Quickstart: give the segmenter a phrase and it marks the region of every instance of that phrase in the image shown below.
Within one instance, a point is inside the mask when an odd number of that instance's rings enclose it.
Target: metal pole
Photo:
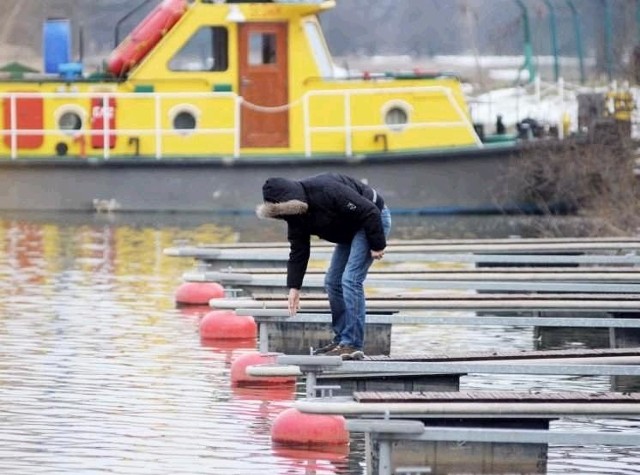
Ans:
[[[391,460],[391,441],[383,439],[378,439],[379,449],[379,466],[378,475],[392,475]]]
[[[316,392],[317,378],[315,372],[309,371],[306,375],[306,397],[309,399],[316,399]]]
[[[269,352],[268,337],[268,331],[267,326],[265,322],[259,322],[259,351],[261,354],[265,354]]]
[[[552,48],[552,53],[554,57],[554,79],[556,83],[559,79],[560,75],[559,62],[559,57],[557,40],[557,36],[556,19],[555,10],[550,0],[544,0],[546,5],[549,10],[549,14],[550,28]]]
[[[529,74],[529,83],[533,81],[536,75],[535,68],[532,61],[533,53],[533,49],[531,41],[531,35],[528,11],[522,0],[516,0],[516,1],[522,12],[523,19],[524,41],[524,48],[525,62],[522,68],[526,68]]]
[[[640,0],[636,0],[636,43],[640,43]]]
[[[576,39],[576,45],[579,62],[580,74],[580,79],[581,85],[585,83],[584,56],[582,42],[582,38],[580,24],[580,17],[578,12],[572,0],[565,0],[572,13],[573,26]]]
[[[610,0],[601,0],[604,7],[604,15],[605,29],[604,33],[605,45],[605,53],[606,69],[609,81],[611,81],[613,76],[613,62],[612,39],[612,10]]]

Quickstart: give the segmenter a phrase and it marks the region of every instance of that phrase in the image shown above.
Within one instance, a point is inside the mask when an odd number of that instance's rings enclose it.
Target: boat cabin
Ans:
[[[48,42],[45,73],[25,73],[0,76],[1,129],[0,157],[13,159],[54,158],[210,159],[241,160],[243,156],[353,157],[382,154],[483,147],[474,129],[457,76],[408,72],[373,74],[346,71],[334,64],[317,15],[335,6],[334,0],[282,0],[243,2],[212,0],[163,0],[127,36],[106,60],[104,70],[86,75],[81,64],[71,62],[58,50],[68,38],[52,35]]]

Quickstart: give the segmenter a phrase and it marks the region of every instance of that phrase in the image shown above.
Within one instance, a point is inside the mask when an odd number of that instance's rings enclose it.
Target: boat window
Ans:
[[[202,27],[196,32],[169,62],[169,69],[173,71],[226,71],[228,68],[228,32],[226,28],[222,27]]]
[[[82,117],[76,112],[68,111],[61,114],[58,119],[58,128],[63,131],[74,131],[82,129]]]
[[[384,116],[384,120],[391,130],[397,131],[402,130],[407,123],[408,123],[409,117],[407,110],[403,107],[395,105],[396,106],[389,107]]]
[[[272,33],[266,33],[254,32],[256,33],[251,33],[249,41],[249,56],[248,61],[250,65],[261,65],[274,64],[277,62],[276,47],[276,35]]]
[[[179,130],[192,130],[196,128],[196,118],[193,113],[187,111],[183,111],[176,114],[173,120],[173,125],[174,129]]]
[[[329,78],[334,76],[334,72],[333,63],[329,52],[318,24],[312,21],[308,21],[304,23],[305,31],[317,66],[320,72],[321,77]]]

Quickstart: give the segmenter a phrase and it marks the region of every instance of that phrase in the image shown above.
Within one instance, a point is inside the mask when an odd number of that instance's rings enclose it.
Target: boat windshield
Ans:
[[[336,69],[325,41],[319,26],[315,21],[305,21],[304,26],[306,35],[310,44],[316,64],[320,72],[321,77],[326,78],[334,78],[336,75]]]

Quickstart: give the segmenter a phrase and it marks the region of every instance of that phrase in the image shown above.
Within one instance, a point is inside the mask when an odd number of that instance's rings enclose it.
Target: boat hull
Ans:
[[[51,158],[0,162],[0,187],[3,197],[0,203],[1,210],[62,211],[110,211],[131,212],[147,211],[244,213],[253,212],[255,205],[262,201],[261,188],[266,178],[273,176],[300,178],[328,171],[344,173],[366,181],[383,194],[387,203],[400,213],[485,213],[524,209],[528,203],[521,202],[520,191],[508,183],[509,171],[522,156],[521,151],[512,145],[490,150],[485,149],[450,152],[405,154],[392,156],[376,155],[348,158],[259,158],[243,157],[239,159],[126,159],[92,160]]]

